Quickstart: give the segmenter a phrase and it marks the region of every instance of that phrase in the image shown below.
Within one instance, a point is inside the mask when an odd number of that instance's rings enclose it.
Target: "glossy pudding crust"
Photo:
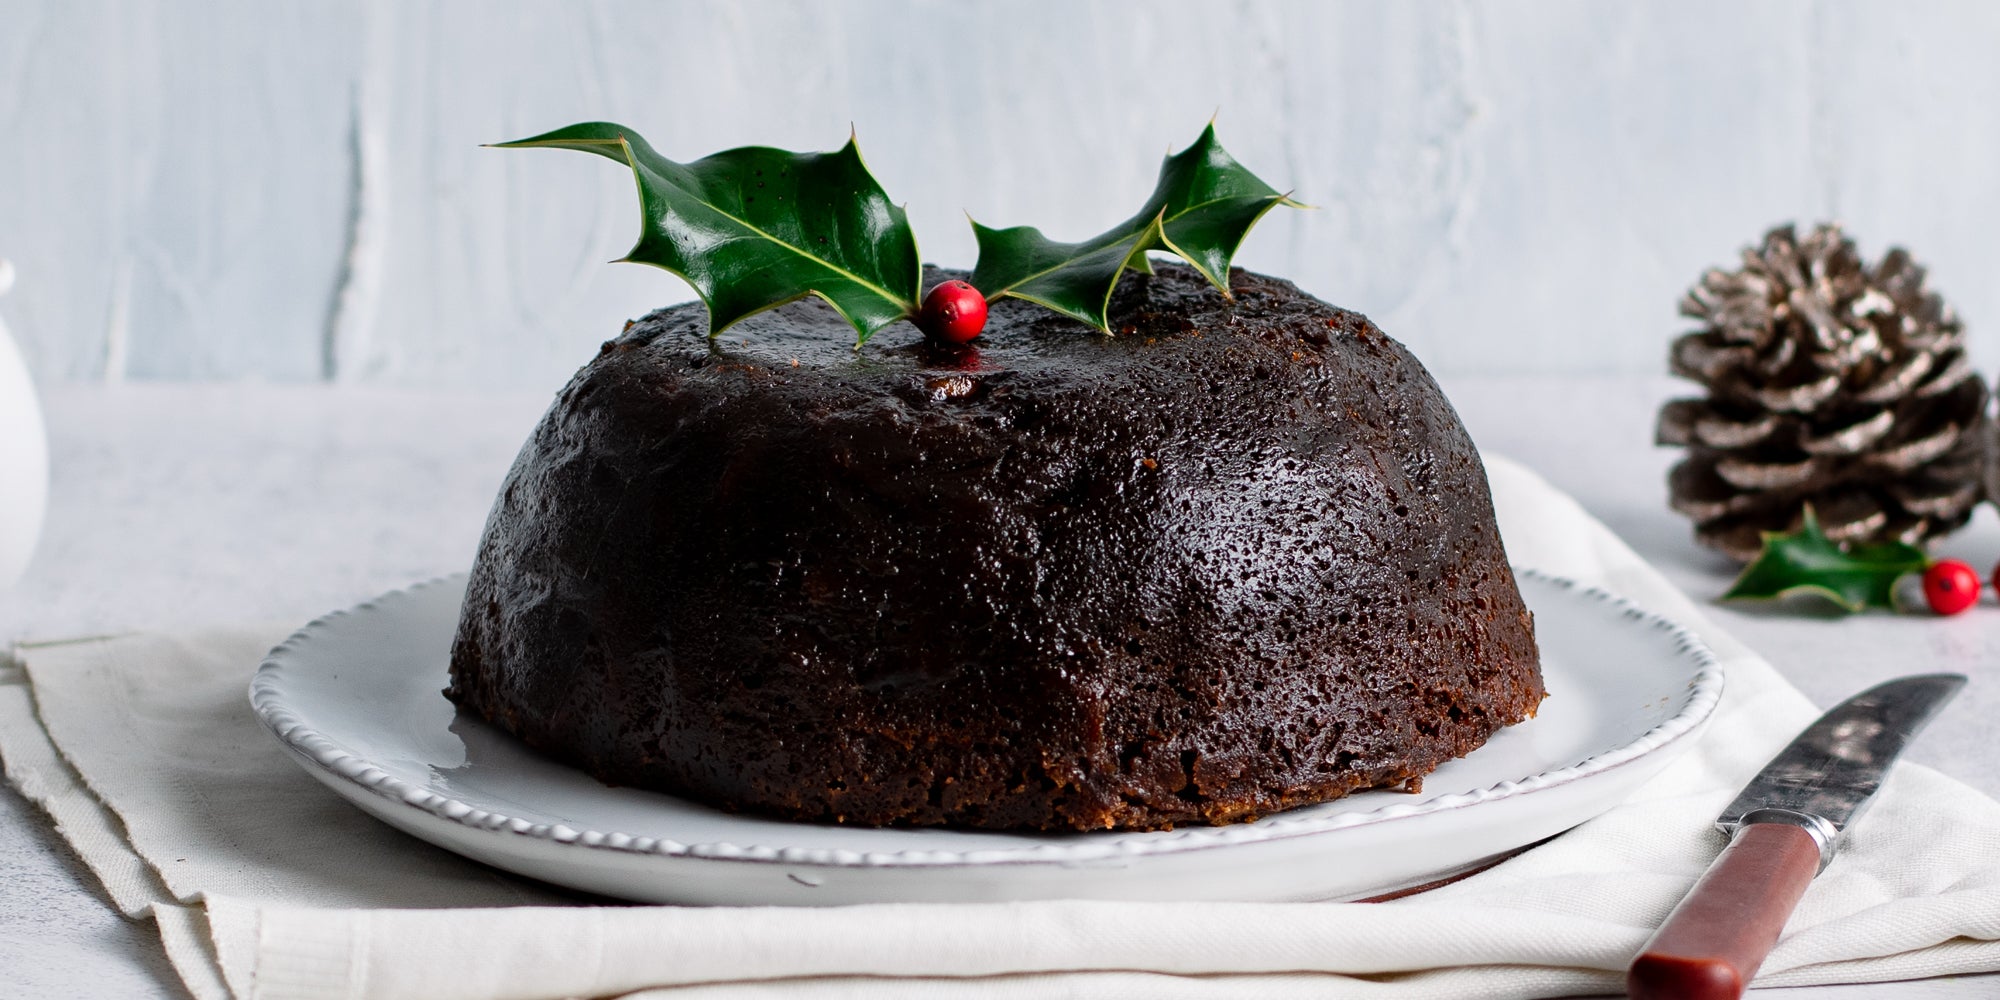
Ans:
[[[1503,555],[1480,457],[1436,384],[1407,351],[1361,316],[1317,301],[1286,282],[1236,271],[1231,302],[1185,267],[1122,281],[1109,338],[1036,305],[1000,300],[976,349],[934,349],[900,323],[856,353],[848,325],[816,299],[752,316],[709,343],[700,304],[663,309],[628,327],[565,387],[508,474],[477,555],[452,656],[450,697],[535,746],[610,783],[666,791],[727,808],[811,821],[1020,829],[1142,829],[1236,821],[1418,778],[1532,713],[1544,695],[1531,621]]]

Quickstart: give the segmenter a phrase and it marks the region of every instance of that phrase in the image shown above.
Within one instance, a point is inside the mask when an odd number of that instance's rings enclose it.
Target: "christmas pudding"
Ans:
[[[664,309],[629,325],[565,386],[508,474],[476,556],[451,657],[451,698],[539,749],[614,784],[666,791],[726,808],[806,821],[1046,830],[1151,829],[1238,821],[1371,788],[1406,786],[1534,712],[1544,694],[1532,625],[1502,551],[1481,460],[1447,401],[1413,356],[1360,315],[1322,303],[1280,280],[1228,269],[1122,264],[1084,322],[1022,295],[993,297],[977,341],[889,336],[856,351],[854,311],[811,298],[746,315],[715,339],[716,300]],[[996,285],[984,255],[973,284]],[[927,272],[922,288],[963,275]]]

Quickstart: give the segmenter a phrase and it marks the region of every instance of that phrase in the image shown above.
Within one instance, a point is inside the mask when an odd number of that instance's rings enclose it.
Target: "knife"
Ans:
[[[1966,684],[1966,677],[1955,674],[1907,676],[1872,687],[1828,711],[1767,764],[1718,818],[1717,825],[1729,839],[1727,846],[1646,945],[1627,973],[1628,993],[1633,1000],[1731,1000],[1739,997],[1774,944],[1806,887],[1838,851],[1843,833],[1858,819],[1874,797],[1887,770],[1915,734]]]

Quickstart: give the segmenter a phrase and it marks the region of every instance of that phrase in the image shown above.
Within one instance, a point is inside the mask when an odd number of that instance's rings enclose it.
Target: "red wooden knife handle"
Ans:
[[[1733,1000],[1739,998],[1781,933],[1788,918],[1818,870],[1821,856],[1818,844],[1804,828],[1784,823],[1755,823],[1743,827],[1650,940],[1628,971],[1628,992],[1633,1000]]]

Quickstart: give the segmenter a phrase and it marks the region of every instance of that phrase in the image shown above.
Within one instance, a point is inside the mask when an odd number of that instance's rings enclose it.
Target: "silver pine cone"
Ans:
[[[1669,476],[1672,506],[1692,520],[1700,542],[1746,562],[1761,550],[1761,533],[1794,530],[1810,503],[1827,533],[1838,541],[1924,541],[1962,526],[1985,491],[1987,388],[1969,365],[1962,326],[1952,309],[1925,287],[1925,271],[1901,248],[1892,248],[1872,270],[1837,226],[1823,223],[1801,239],[1789,224],[1769,231],[1759,246],[1745,249],[1740,270],[1709,270],[1679,304],[1681,313],[1703,325],[1672,343],[1671,370],[1704,386],[1707,397],[1672,400],[1659,414],[1658,441],[1688,448]]]

